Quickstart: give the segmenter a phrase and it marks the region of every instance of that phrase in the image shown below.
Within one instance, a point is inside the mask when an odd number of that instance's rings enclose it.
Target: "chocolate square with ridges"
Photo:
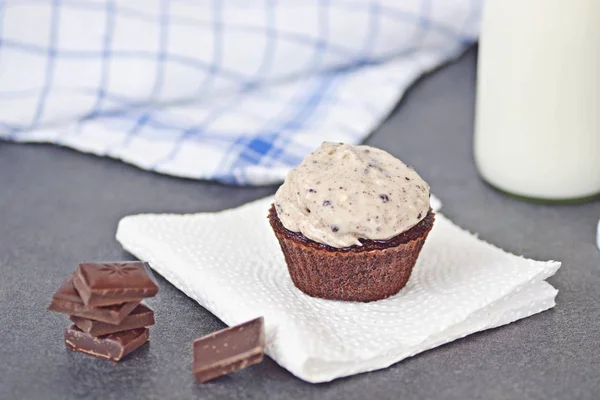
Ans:
[[[144,328],[115,333],[100,337],[95,337],[82,331],[74,325],[65,329],[64,337],[66,346],[71,350],[80,352],[100,358],[119,361],[126,356],[147,342],[149,338],[149,328]]]
[[[159,288],[147,264],[143,262],[103,262],[101,263],[82,263],[77,270],[73,282],[85,305],[97,307],[111,305],[143,298],[151,297],[157,294]]]
[[[195,340],[193,344],[193,372],[197,382],[205,382],[262,361],[264,356],[264,321],[262,317],[213,333]]]
[[[75,289],[73,282],[73,276],[69,276],[63,283],[53,296],[50,304],[48,310],[107,323],[107,324],[118,325],[138,306],[140,299],[133,301],[115,305],[103,307],[89,307],[84,305],[83,301]]]
[[[77,327],[86,333],[96,337],[127,330],[137,329],[154,325],[154,312],[144,304],[140,304],[128,315],[118,325],[114,325],[98,321],[96,321],[71,315],[70,318]]]

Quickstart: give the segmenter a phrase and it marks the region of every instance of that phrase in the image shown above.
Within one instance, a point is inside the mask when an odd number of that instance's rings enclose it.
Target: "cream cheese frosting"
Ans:
[[[387,240],[409,229],[425,218],[429,210],[429,186],[413,169],[383,150],[368,146],[353,146],[346,144],[325,142],[305,159],[300,166],[290,172],[275,196],[275,205],[278,217],[285,228],[294,232],[299,232],[311,240],[337,248],[362,245],[359,239]]]

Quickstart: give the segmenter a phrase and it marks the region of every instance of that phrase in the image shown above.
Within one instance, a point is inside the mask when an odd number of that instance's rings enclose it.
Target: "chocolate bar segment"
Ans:
[[[106,307],[88,307],[84,305],[83,301],[75,289],[72,276],[69,276],[53,296],[50,304],[48,310],[75,316],[104,322],[110,324],[117,325],[121,323],[125,318],[131,312],[139,305],[140,299],[133,301]]]
[[[197,339],[193,342],[193,372],[197,382],[205,382],[262,361],[264,356],[264,319],[260,317],[240,325],[228,328]]]
[[[98,307],[118,304],[156,295],[159,289],[155,280],[146,263],[142,262],[119,262],[117,263],[83,263],[79,265],[73,281],[76,289],[86,306]]]
[[[144,328],[115,333],[100,337],[95,337],[82,331],[74,325],[65,329],[65,342],[68,349],[88,354],[100,358],[118,361],[138,348],[148,341],[149,337],[149,329]]]
[[[122,331],[141,328],[150,326],[155,324],[154,316],[154,312],[144,304],[140,304],[128,315],[124,318],[122,322],[117,325],[110,324],[102,322],[75,316],[70,316],[71,321],[82,331],[96,337]]]

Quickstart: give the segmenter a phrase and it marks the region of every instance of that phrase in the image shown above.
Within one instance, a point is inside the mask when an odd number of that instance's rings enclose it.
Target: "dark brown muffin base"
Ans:
[[[395,294],[406,285],[426,238],[433,226],[435,214],[430,210],[425,218],[409,230],[391,239],[384,241],[363,240],[363,246],[355,246],[339,249],[310,240],[300,233],[291,232],[282,225],[274,206],[271,206],[268,218],[283,251],[290,275],[295,285],[306,294],[315,297],[336,300],[368,302],[383,299]]]

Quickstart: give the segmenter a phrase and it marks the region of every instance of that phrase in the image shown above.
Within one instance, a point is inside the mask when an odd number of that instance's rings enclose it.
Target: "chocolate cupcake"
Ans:
[[[269,221],[281,246],[293,282],[301,290],[311,296],[335,300],[358,301],[374,301],[396,294],[407,282],[426,238],[434,223],[434,215],[429,205],[429,187],[414,170],[383,150],[367,146],[352,146],[345,144],[325,143],[306,158],[301,165],[290,173],[275,195],[275,203],[269,211]]]

